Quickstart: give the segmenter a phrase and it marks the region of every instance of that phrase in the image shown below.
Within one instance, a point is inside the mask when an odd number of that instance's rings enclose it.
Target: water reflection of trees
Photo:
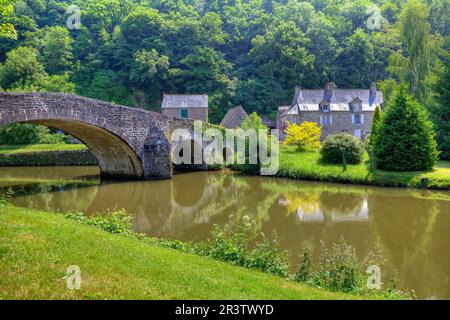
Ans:
[[[383,194],[372,196],[369,203],[369,210],[374,213],[371,217],[374,235],[388,254],[390,263],[398,272],[400,285],[404,287],[413,287],[421,297],[429,298],[433,297],[440,298],[450,298],[450,281],[449,277],[450,265],[450,254],[448,250],[450,238],[448,234],[450,205],[450,201],[429,200],[418,198],[412,199],[406,196],[401,197]]]

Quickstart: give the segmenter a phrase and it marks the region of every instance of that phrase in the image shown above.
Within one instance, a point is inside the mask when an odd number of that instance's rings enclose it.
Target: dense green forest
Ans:
[[[0,33],[4,34],[0,41],[0,87],[4,90],[40,90],[69,92],[126,105],[159,110],[163,93],[208,93],[210,97],[210,118],[217,123],[230,107],[241,104],[250,112],[254,111],[273,117],[278,106],[290,103],[295,85],[301,85],[306,88],[318,88],[330,81],[343,88],[369,88],[371,82],[377,81],[388,97],[401,81],[407,83],[411,91],[424,105],[431,106],[437,103],[434,92],[445,64],[444,56],[449,47],[450,21],[450,5],[448,0],[374,0],[170,0],[14,0],[0,0]],[[73,4],[81,9],[80,28],[73,19],[77,11]],[[12,3],[14,11],[7,8]]]

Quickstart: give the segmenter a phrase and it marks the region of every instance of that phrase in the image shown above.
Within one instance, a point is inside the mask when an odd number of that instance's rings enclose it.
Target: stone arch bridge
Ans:
[[[193,129],[193,121],[173,118],[156,112],[121,106],[114,104],[68,94],[58,93],[22,93],[0,92],[0,125],[16,123],[23,123],[36,124],[61,130],[75,137],[87,145],[99,162],[102,178],[127,179],[167,179],[172,177],[172,164],[170,135],[176,129]]]

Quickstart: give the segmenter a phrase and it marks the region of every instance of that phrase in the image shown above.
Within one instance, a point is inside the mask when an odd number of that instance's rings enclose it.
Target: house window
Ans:
[[[321,122],[320,120],[320,125],[326,126],[330,126],[332,123],[332,119],[331,115],[325,115],[320,117]]]
[[[359,112],[361,111],[361,107],[360,103],[353,103],[352,105],[354,113],[355,112]]]
[[[326,105],[322,105],[322,111],[325,112],[329,112],[330,110],[330,109],[329,105],[325,104]]]
[[[186,109],[182,109],[180,112],[180,114],[181,118],[186,119],[188,118],[188,110]]]
[[[354,124],[358,124],[357,125],[361,124],[362,120],[361,122],[361,115],[354,115]]]

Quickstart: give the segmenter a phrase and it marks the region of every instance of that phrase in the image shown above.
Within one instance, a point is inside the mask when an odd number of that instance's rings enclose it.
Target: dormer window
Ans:
[[[323,104],[322,107],[322,112],[326,113],[329,112],[330,112],[330,105],[328,104]]]
[[[352,109],[354,113],[358,113],[362,111],[361,102],[359,99],[357,99],[351,103],[350,104],[351,111]]]

